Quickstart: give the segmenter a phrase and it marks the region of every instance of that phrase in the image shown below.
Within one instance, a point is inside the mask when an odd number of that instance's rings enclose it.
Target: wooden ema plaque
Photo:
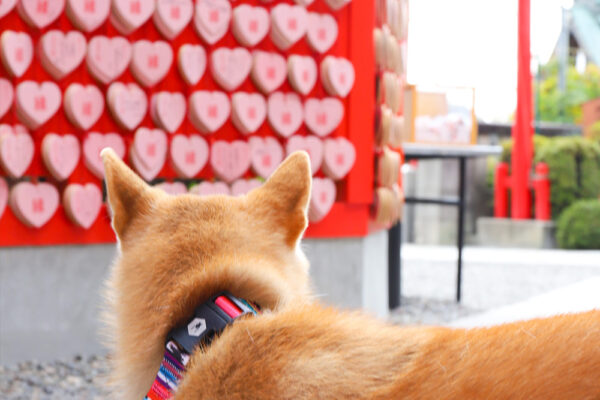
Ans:
[[[77,3],[101,8],[108,2],[99,0],[69,1],[57,12],[59,17],[49,22],[34,14],[30,7],[53,5],[45,0],[27,0],[7,11],[10,1],[0,6],[0,30],[3,52],[8,52],[15,34],[25,33],[32,41],[33,58],[23,71],[19,71],[18,58],[3,57],[0,71],[0,151],[9,159],[15,137],[24,133],[30,137],[34,156],[23,172],[5,160],[0,171],[0,246],[112,243],[115,239],[105,205],[100,204],[97,218],[86,217],[76,204],[93,203],[103,189],[102,174],[85,156],[85,145],[109,134],[116,134],[124,145],[123,159],[152,184],[177,183],[186,189],[203,182],[212,183],[229,179],[228,171],[217,171],[210,157],[235,141],[243,141],[248,149],[255,138],[273,138],[285,154],[292,137],[315,137],[323,141],[345,138],[355,150],[355,163],[345,175],[335,178],[335,203],[318,222],[310,222],[307,237],[338,237],[363,236],[368,233],[369,208],[373,198],[373,112],[374,74],[372,33],[374,16],[374,2],[353,1],[339,10],[330,9],[325,0],[316,0],[306,8],[307,12],[332,16],[338,27],[337,40],[322,54],[309,44],[305,34],[294,44],[286,43],[285,32],[273,32],[272,10],[282,4],[297,5],[292,1],[263,2],[256,0],[230,2],[233,19],[239,6],[262,7],[269,15],[269,32],[254,45],[255,37],[228,22],[222,38],[211,38],[215,31],[199,33],[196,19],[200,3],[218,4],[220,0],[203,0],[195,4],[191,20],[181,27],[168,23],[169,15],[151,16],[138,28],[132,29],[135,20],[114,13],[127,13],[112,5],[111,16],[100,21],[78,19]],[[270,115],[258,128],[233,116],[234,94],[239,93],[260,94],[268,106],[270,96],[277,92],[287,95],[292,92],[299,97],[305,115],[309,100],[336,99],[343,105],[343,117],[332,132],[318,134],[304,118],[299,128],[291,135],[277,131],[277,123],[270,123]],[[309,56],[318,67],[315,86],[305,94],[287,74],[282,84],[270,92],[250,72],[237,86],[218,68],[211,68],[211,61],[216,52],[228,52],[240,48],[249,51],[256,64],[256,50],[277,54],[285,58],[288,69],[291,56]],[[164,77],[152,76],[141,63],[129,62],[126,69],[115,78],[108,77],[110,72],[98,63],[90,67],[91,42],[104,36],[110,39],[120,37],[134,47],[133,53],[146,51],[139,41],[165,42],[170,49],[157,53],[173,55]],[[226,119],[214,132],[202,132],[199,126],[209,130],[199,111],[191,112],[192,99],[197,92],[223,92],[231,109]],[[346,59],[353,65],[355,81],[347,97],[336,93],[322,78],[323,62],[329,56]],[[53,30],[66,35],[78,31],[85,40],[85,58],[72,69],[53,58]],[[176,146],[186,145],[194,134],[207,144],[205,165],[197,172],[179,168],[173,160]],[[136,144],[152,137],[152,133],[139,134],[144,129],[150,133],[160,128],[166,139],[166,156],[158,171],[150,171],[149,162],[135,152]],[[147,105],[139,124],[130,116],[118,116],[119,96],[133,84],[145,94]],[[195,82],[194,72],[181,67],[182,46],[202,46],[206,56],[206,68],[199,81]],[[35,108],[54,107],[54,104],[28,103],[28,94],[46,90],[53,91],[55,86],[61,92],[59,109],[45,121],[35,113]],[[35,186],[44,200],[30,207],[38,212],[49,207],[55,209],[46,221],[33,218],[15,203],[31,197],[31,186]],[[245,168],[242,175],[225,183],[230,189],[240,179],[240,193],[263,179],[258,168]],[[101,115],[95,121],[91,109],[76,115],[81,99],[99,97],[103,98]],[[183,99],[186,113],[180,121],[169,112],[157,111],[160,100],[164,111]],[[323,166],[315,174],[315,181],[336,175]],[[57,158],[52,148],[71,148],[69,156]],[[144,4],[136,0],[125,0],[118,3]],[[161,3],[188,3],[184,0],[168,0]],[[162,56],[151,60],[158,65],[164,61]],[[205,104],[207,98],[197,95],[199,104]],[[74,164],[71,171],[64,166],[70,162]],[[25,133],[19,125],[28,125]],[[75,39],[68,46],[77,47]],[[243,21],[247,13],[239,13]],[[243,102],[243,94],[235,101]]]

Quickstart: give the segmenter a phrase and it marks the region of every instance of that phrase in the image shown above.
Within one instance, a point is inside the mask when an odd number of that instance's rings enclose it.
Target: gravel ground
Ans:
[[[590,253],[580,253],[505,251],[478,249],[466,249],[463,285],[463,301],[460,305],[454,301],[456,276],[455,253],[451,248],[432,251],[425,247],[407,246],[403,251],[403,295],[401,307],[393,312],[390,319],[395,323],[404,325],[421,324],[441,325],[462,317],[492,308],[516,302],[588,278],[600,275],[600,252]],[[102,382],[109,368],[106,357],[78,358],[72,360],[50,362],[46,363],[30,362],[21,363],[15,366],[0,366],[0,392],[4,400],[30,399],[39,400],[70,399],[108,399]]]
[[[428,299],[416,297],[403,297],[401,300],[401,306],[390,314],[390,320],[394,323],[401,325],[443,325],[460,318],[479,312],[480,310],[463,305],[451,300]]]
[[[13,366],[0,366],[0,392],[5,400],[39,400],[80,399],[85,400],[106,399],[108,395],[104,390],[103,382],[110,366],[107,357],[101,356],[94,356],[87,358],[78,357],[72,360],[68,360],[42,363],[34,361],[26,362]],[[476,311],[450,301],[436,300],[429,300],[418,298],[402,298],[402,308],[392,314],[391,319],[394,323],[403,324],[441,324]]]
[[[79,357],[71,360],[40,363],[33,361],[21,363],[15,366],[0,366],[0,392],[5,400],[48,400],[71,399],[99,400],[108,398],[106,393],[101,389],[105,386],[101,383],[108,370],[108,363],[106,357],[98,357],[94,356],[86,359]]]

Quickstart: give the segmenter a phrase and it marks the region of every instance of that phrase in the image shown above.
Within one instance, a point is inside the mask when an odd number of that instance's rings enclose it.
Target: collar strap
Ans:
[[[163,359],[156,378],[144,400],[163,400],[171,398],[185,370],[185,366],[196,347],[200,345],[208,346],[217,334],[221,333],[225,328],[236,320],[248,314],[256,315],[260,308],[256,305],[234,296],[227,292],[221,292],[198,306],[195,311],[193,316],[188,323],[172,330],[168,335]]]

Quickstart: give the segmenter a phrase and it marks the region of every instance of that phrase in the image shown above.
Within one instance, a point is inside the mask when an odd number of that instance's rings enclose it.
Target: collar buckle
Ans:
[[[194,315],[187,324],[178,327],[172,330],[167,337],[167,343],[174,341],[184,353],[192,354],[195,348],[200,344],[209,345],[215,336],[223,331],[226,327],[237,319],[248,314],[255,314],[255,311],[245,302],[228,292],[224,291],[212,297],[207,301],[199,305],[195,310]]]

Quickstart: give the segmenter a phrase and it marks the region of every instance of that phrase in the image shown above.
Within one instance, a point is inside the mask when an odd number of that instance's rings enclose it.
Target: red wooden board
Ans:
[[[374,2],[357,0],[338,12],[331,11],[323,0],[316,0],[307,10],[331,14],[338,20],[339,36],[336,43],[324,56],[312,52],[304,39],[285,52],[279,51],[268,37],[254,48],[282,53],[286,56],[292,54],[312,55],[318,64],[327,55],[344,56],[353,62],[356,72],[356,83],[350,95],[345,101],[346,115],[340,126],[331,136],[344,136],[351,140],[357,151],[356,164],[346,179],[338,184],[337,202],[328,216],[321,222],[310,226],[307,232],[308,237],[329,237],[362,236],[367,235],[369,206],[373,198],[373,142],[374,78],[375,72],[372,37],[374,22]],[[61,206],[49,222],[40,229],[28,228],[15,217],[8,205],[0,219],[0,246],[100,243],[115,241],[105,209],[88,231],[77,227],[69,221]],[[67,183],[102,183],[85,167],[82,159],[67,182],[57,183],[48,172],[41,159],[41,141],[47,133],[75,133],[82,142],[87,133],[79,131],[68,121],[62,107],[58,113],[38,130],[30,132],[36,145],[34,160],[22,180],[36,180],[40,178],[51,182],[62,192]],[[222,90],[213,80],[208,68],[198,85],[190,87],[181,79],[175,62],[165,79],[147,92],[148,96],[160,91],[181,92],[187,97],[196,90]],[[36,44],[42,34],[53,29],[67,31],[76,30],[64,13],[58,20],[42,31],[28,27],[15,10],[0,20],[0,33],[5,30],[26,31]],[[208,52],[219,47],[240,47],[230,31],[217,45],[209,46],[202,42],[190,24],[172,43],[175,57],[180,46],[186,43],[202,44]],[[21,81],[32,80],[39,82],[53,80],[42,67],[37,53],[32,64],[23,77],[16,79],[8,77],[6,71],[0,65],[0,75],[10,80],[15,88]],[[89,130],[102,133],[119,132],[129,148],[134,134],[120,130],[105,110],[104,116]],[[84,63],[58,83],[63,93],[71,83],[95,84]],[[152,40],[164,40],[150,19],[145,25],[127,37],[132,42],[143,39]],[[216,140],[249,139],[237,132],[230,119],[216,134],[204,137],[211,144]],[[108,22],[90,34],[85,34],[88,41],[95,35],[120,36],[119,32]],[[167,162],[158,177],[170,180],[177,176]],[[322,98],[328,96],[319,81],[308,97]],[[14,107],[0,122],[13,125],[19,123]],[[269,9],[279,2],[265,4],[257,0],[246,0],[233,3],[233,7],[245,3],[262,6]],[[198,132],[187,118],[178,132],[186,134]],[[274,136],[271,129],[266,122],[255,135],[260,136]],[[199,175],[198,179],[210,179],[214,176],[208,164]],[[257,91],[248,78],[237,91]],[[136,81],[128,70],[117,80],[124,83]],[[152,127],[153,123],[148,113],[141,126]],[[287,80],[279,90],[285,92],[293,92]],[[303,125],[298,134],[308,135],[308,129]],[[107,87],[99,86],[105,94]]]

